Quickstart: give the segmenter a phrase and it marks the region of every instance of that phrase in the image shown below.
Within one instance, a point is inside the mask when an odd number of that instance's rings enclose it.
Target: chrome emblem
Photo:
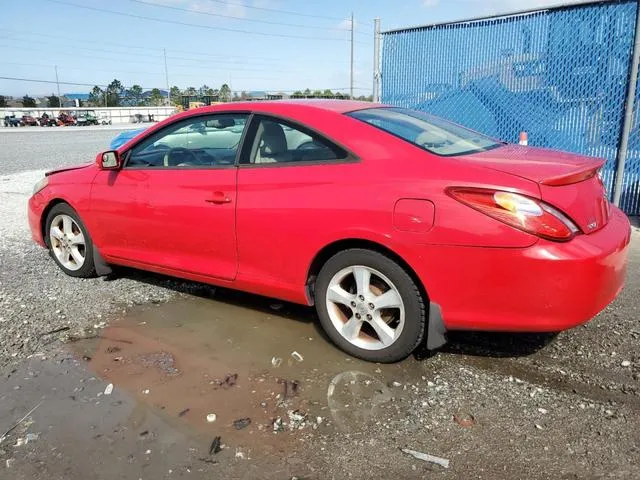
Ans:
[[[593,222],[588,224],[587,227],[590,231],[591,230],[597,227],[597,222],[595,221]]]

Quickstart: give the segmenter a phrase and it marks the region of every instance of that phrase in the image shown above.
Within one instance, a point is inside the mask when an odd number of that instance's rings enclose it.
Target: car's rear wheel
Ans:
[[[398,361],[410,355],[423,338],[425,330],[426,312],[423,298],[417,286],[411,277],[400,265],[390,258],[377,252],[363,249],[351,249],[336,254],[327,261],[318,274],[315,287],[315,302],[320,321],[325,331],[335,344],[351,355],[370,361],[386,363]]]
[[[68,204],[61,203],[54,206],[47,215],[46,224],[46,237],[51,255],[62,270],[68,275],[75,277],[89,278],[96,275],[93,254],[93,244],[86,228],[78,215]]]

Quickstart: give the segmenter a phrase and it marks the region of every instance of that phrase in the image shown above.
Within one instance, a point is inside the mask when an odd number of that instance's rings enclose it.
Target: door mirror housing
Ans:
[[[105,170],[117,170],[121,168],[121,160],[119,155],[117,151],[113,150],[111,151],[107,151],[99,154],[97,158],[97,164],[100,169]]]

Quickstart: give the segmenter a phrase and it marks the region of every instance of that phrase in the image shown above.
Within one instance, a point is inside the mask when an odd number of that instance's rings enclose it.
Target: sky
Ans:
[[[126,87],[137,84],[146,89],[167,87],[167,82],[182,89],[192,86],[197,88],[204,84],[214,88],[226,83],[235,91],[269,90],[291,92],[308,88],[348,92],[350,82],[350,15],[354,14],[354,82],[356,95],[368,95],[372,92],[373,72],[373,18],[380,18],[382,30],[454,20],[570,2],[571,0],[191,0],[5,0],[0,28],[0,78],[0,95],[23,96],[40,96],[56,92],[56,67],[61,93],[88,92],[94,84],[105,85],[117,77]],[[38,81],[9,80],[5,77]]]

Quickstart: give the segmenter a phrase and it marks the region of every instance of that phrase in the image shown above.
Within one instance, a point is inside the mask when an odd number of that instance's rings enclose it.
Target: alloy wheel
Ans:
[[[342,269],[331,278],[326,295],[326,305],[331,322],[340,335],[356,347],[368,350],[380,350],[391,346],[401,335],[405,322],[405,307],[401,296],[397,288],[384,274],[370,267],[359,265],[355,265]]]
[[[86,256],[86,243],[84,235],[78,224],[71,216],[64,214],[58,214],[52,221],[50,227],[50,241],[51,249],[55,256],[62,266],[69,270],[74,271],[79,270],[84,264]]]

